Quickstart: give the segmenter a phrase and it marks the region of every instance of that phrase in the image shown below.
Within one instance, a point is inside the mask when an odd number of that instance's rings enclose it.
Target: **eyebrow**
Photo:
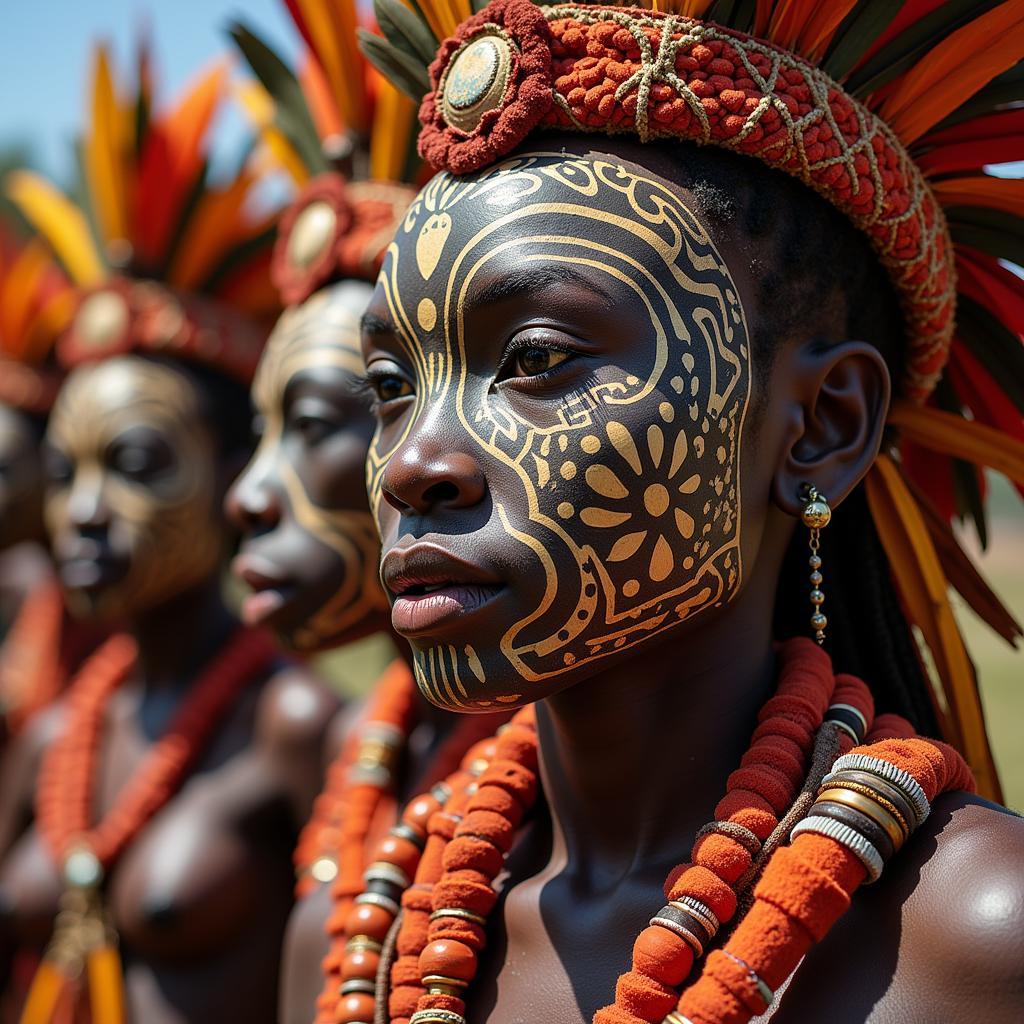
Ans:
[[[550,267],[519,268],[489,282],[467,298],[466,308],[471,309],[522,297],[554,286],[571,282],[581,287],[608,305],[615,304],[611,294],[592,281],[588,276],[565,263],[557,269]]]
[[[372,312],[368,311],[361,316],[360,325],[360,329],[362,333],[372,336],[390,335],[394,335],[396,332],[395,326],[391,320],[382,317]]]

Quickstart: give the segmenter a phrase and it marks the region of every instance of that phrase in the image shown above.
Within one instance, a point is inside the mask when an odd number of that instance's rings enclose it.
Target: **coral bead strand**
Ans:
[[[40,773],[36,804],[38,827],[58,864],[63,864],[70,853],[81,848],[105,872],[141,830],[179,788],[210,735],[239,694],[275,655],[270,640],[260,634],[240,630],[193,684],[164,736],[155,743],[106,815],[96,825],[91,824],[92,796],[107,703],[135,665],[137,654],[133,639],[123,635],[112,636],[83,666],[69,691],[67,729],[46,753]]]
[[[675,867],[665,888],[669,902],[638,937],[633,948],[632,969],[619,978],[614,1005],[599,1009],[594,1018],[595,1024],[637,1024],[661,1021],[677,1002],[677,990],[720,927],[734,916],[738,901],[737,885],[747,874],[762,842],[772,833],[803,782],[816,731],[828,715],[849,713],[833,708],[856,705],[856,714],[871,715],[872,705],[866,686],[849,676],[835,681],[827,655],[812,641],[800,637],[780,647],[780,678],[776,693],[762,708],[750,747],[727,783],[727,794],[716,807],[716,820],[700,831],[691,855],[692,861]]]
[[[777,850],[756,889],[754,906],[724,948],[709,955],[703,975],[682,994],[673,1022],[681,1020],[699,1024],[743,1024],[767,1009],[773,992],[787,979],[814,942],[819,942],[848,907],[852,894],[868,875],[863,862],[849,847],[827,836],[806,831],[796,836],[790,846]],[[974,789],[973,779],[961,755],[943,743],[919,739],[892,739],[854,749],[851,754],[886,763],[905,773],[921,787],[928,805],[940,792]]]

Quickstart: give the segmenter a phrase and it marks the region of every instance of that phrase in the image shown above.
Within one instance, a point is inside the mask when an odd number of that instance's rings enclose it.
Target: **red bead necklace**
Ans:
[[[67,728],[49,748],[42,763],[36,797],[36,824],[57,863],[65,866],[69,854],[81,852],[76,868],[84,872],[91,857],[100,871],[107,871],[141,830],[179,788],[211,734],[240,693],[275,654],[273,646],[265,635],[240,630],[195,681],[164,736],[154,744],[140,767],[124,787],[113,806],[99,822],[93,822],[92,797],[107,705],[114,692],[121,686],[136,663],[137,649],[133,638],[122,634],[109,638],[84,664],[69,688]]]
[[[952,748],[916,739],[861,746],[865,739],[913,735],[909,725],[895,716],[879,716],[872,731],[873,705],[867,686],[850,676],[834,677],[827,656],[812,642],[801,638],[782,645],[779,689],[761,711],[752,742],[715,810],[715,820],[699,832],[689,862],[678,865],[666,880],[667,903],[634,944],[632,968],[617,980],[615,1003],[596,1012],[593,1024],[737,1024],[768,1008],[773,988],[788,977],[814,938],[821,938],[849,902],[849,894],[866,876],[863,857],[879,856],[874,846],[853,852],[841,818],[851,814],[890,856],[913,829],[905,791],[885,780],[886,771],[903,770],[902,785],[919,787],[929,798],[946,788],[971,788],[970,772]],[[396,1024],[465,1024],[463,992],[475,976],[487,917],[498,899],[493,884],[537,790],[537,742],[531,709],[524,710],[498,738],[494,758],[465,802],[465,816],[450,806],[435,815],[439,845],[424,852],[412,886],[398,888],[404,913],[397,937],[397,957],[390,975],[389,1020]],[[797,828],[818,828],[795,836],[791,846],[774,849],[807,809],[809,793],[800,814],[787,813],[805,782],[812,749],[841,766],[850,756],[867,758],[868,771],[842,771],[831,784],[827,775],[810,813]],[[736,915],[741,897],[763,871],[751,908],[723,949],[710,954],[704,974],[680,996],[677,990],[722,926]],[[336,1021],[363,1024],[367,1007],[354,1005]],[[855,811],[842,802],[859,799],[866,792],[871,801]],[[894,844],[877,823],[896,829]],[[790,937],[781,947],[774,939],[780,933]]]

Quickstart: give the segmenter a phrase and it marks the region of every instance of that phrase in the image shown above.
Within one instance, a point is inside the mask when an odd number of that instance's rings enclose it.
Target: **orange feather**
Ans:
[[[911,144],[995,77],[1013,66],[1024,57],[1024,0],[1009,0],[973,20],[942,40],[888,91],[878,112],[905,145]]]
[[[1024,444],[1009,437],[1003,432],[974,421],[930,407],[921,407],[902,401],[894,404],[889,414],[888,423],[900,430],[903,436],[931,450],[996,470],[1018,485],[1024,485]]]
[[[963,206],[984,206],[1004,211],[1024,218],[1024,180],[994,177],[989,175],[980,175],[971,177],[953,178],[933,183],[932,189],[944,207]]]
[[[979,792],[993,799],[1000,799],[999,781],[988,743],[977,682],[949,601],[948,585],[922,514],[895,464],[888,455],[881,454],[866,479],[867,494],[873,518],[892,568],[895,582],[914,624],[918,626],[933,657],[949,709],[953,733],[949,738],[959,745],[977,779]]]
[[[243,211],[256,179],[250,171],[244,171],[224,189],[208,189],[199,200],[176,250],[176,254],[166,278],[171,285],[186,291],[197,289],[214,269],[229,249],[248,235],[248,227],[243,216]]]
[[[324,140],[333,135],[341,135],[344,131],[345,125],[338,107],[332,95],[329,84],[319,63],[313,59],[305,59],[299,70],[298,77],[320,139]]]
[[[797,52],[812,60],[819,58],[831,41],[835,32],[848,13],[859,0],[833,0],[828,3],[818,3],[800,32],[794,48]]]

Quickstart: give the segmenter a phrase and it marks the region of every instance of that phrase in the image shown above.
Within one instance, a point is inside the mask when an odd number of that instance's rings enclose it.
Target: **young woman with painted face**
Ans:
[[[274,260],[274,280],[288,306],[270,337],[252,388],[260,441],[253,458],[230,491],[226,509],[245,535],[233,571],[252,589],[241,606],[245,621],[273,629],[286,648],[304,654],[338,647],[379,631],[391,632],[387,601],[379,579],[380,543],[365,495],[365,460],[373,428],[369,394],[359,386],[363,368],[359,345],[359,318],[368,304],[385,245],[401,222],[415,190],[390,179],[401,178],[408,155],[395,138],[411,134],[412,104],[387,86],[378,92],[366,136],[351,130],[345,137],[345,161],[327,159],[342,141],[328,126],[349,121],[338,117],[362,87],[368,68],[361,62],[348,71],[344,90],[330,93],[330,117],[318,135],[311,131],[325,108],[306,84],[310,134],[300,152],[314,154],[316,160],[291,164],[312,177],[282,219]],[[398,806],[449,772],[475,740],[491,734],[498,721],[467,722],[434,707],[417,695],[406,644],[399,639],[400,656],[374,684],[363,706],[339,712],[332,729],[337,753],[328,771],[328,782],[295,852],[298,903],[290,920],[284,956],[280,1019],[288,1023],[334,1022],[343,1005],[344,924],[348,905],[361,891],[372,850],[396,821]],[[262,42],[240,25],[232,33],[258,76],[267,65]],[[341,166],[373,168],[384,180],[346,180]],[[256,82],[247,85],[249,106],[259,111],[270,105]],[[308,55],[307,66],[324,71],[316,49]],[[324,42],[308,25],[299,24],[305,38]],[[380,149],[392,149],[392,164],[382,166]],[[266,82],[272,94],[279,79]]]
[[[73,304],[70,285],[39,242],[22,243],[4,226],[0,226],[0,638],[0,738],[16,734],[36,712],[47,705],[61,689],[68,673],[98,640],[95,630],[70,620],[46,550],[46,537],[43,519],[43,478],[40,449],[47,417],[61,379],[52,354],[54,341],[67,322]]]
[[[138,84],[138,164],[129,176],[140,207],[106,188],[87,188],[89,217],[40,179],[22,174],[13,180],[13,196],[40,228],[79,286],[76,311],[57,353],[68,371],[46,433],[46,520],[68,608],[77,616],[106,624],[114,633],[77,670],[65,697],[37,719],[8,753],[0,814],[0,949],[11,1012],[28,1021],[273,1021],[282,934],[291,903],[291,849],[320,783],[324,739],[338,702],[306,674],[282,663],[268,637],[238,625],[221,596],[222,568],[233,538],[221,513],[225,490],[249,452],[249,384],[267,332],[251,317],[270,295],[268,225],[238,211],[254,179],[245,168],[222,188],[206,183],[205,127],[227,85],[221,68],[201,80],[176,109],[151,111],[149,83]],[[111,84],[105,55],[97,55],[92,109],[102,118]],[[121,156],[99,144],[110,135],[91,126],[88,169]],[[129,233],[91,235],[86,224],[110,228]],[[120,274],[106,261],[122,257]]]
[[[520,0],[498,0],[457,28],[431,67],[420,152],[445,169],[420,194],[388,252],[363,324],[363,351],[378,407],[368,474],[395,629],[412,643],[418,685],[437,704],[470,713],[503,700],[522,707],[483,776],[427,826],[423,853],[370,880],[381,913],[349,926],[383,945],[378,973],[352,972],[378,994],[347,1019],[456,1024],[520,1020],[607,1024],[744,1022],[775,1008],[774,1021],[1014,1020],[1021,1015],[1021,821],[973,794],[973,776],[953,747],[914,736],[941,729],[967,753],[980,786],[998,791],[970,675],[950,622],[938,543],[955,559],[931,480],[895,463],[899,438],[1022,473],[1019,411],[997,429],[922,406],[949,357],[954,324],[953,258],[941,201],[997,206],[1020,190],[976,182],[932,190],[906,147],[1024,53],[1022,37],[935,89],[951,102],[914,100],[923,74],[886,78],[891,127],[815,67],[840,27],[807,8],[736,7],[736,29],[636,8],[539,8]],[[973,363],[971,324],[960,326],[942,402],[993,422],[978,394],[1000,396],[997,382]],[[918,624],[936,659],[946,701],[932,701],[906,616]],[[1020,282],[978,254],[960,275],[998,284],[1019,310]],[[869,25],[862,20],[833,68],[855,68]],[[971,33],[1018,24],[1008,3]],[[547,813],[528,818],[542,787]],[[990,286],[968,289],[975,310]],[[921,150],[942,161],[941,138]]]

